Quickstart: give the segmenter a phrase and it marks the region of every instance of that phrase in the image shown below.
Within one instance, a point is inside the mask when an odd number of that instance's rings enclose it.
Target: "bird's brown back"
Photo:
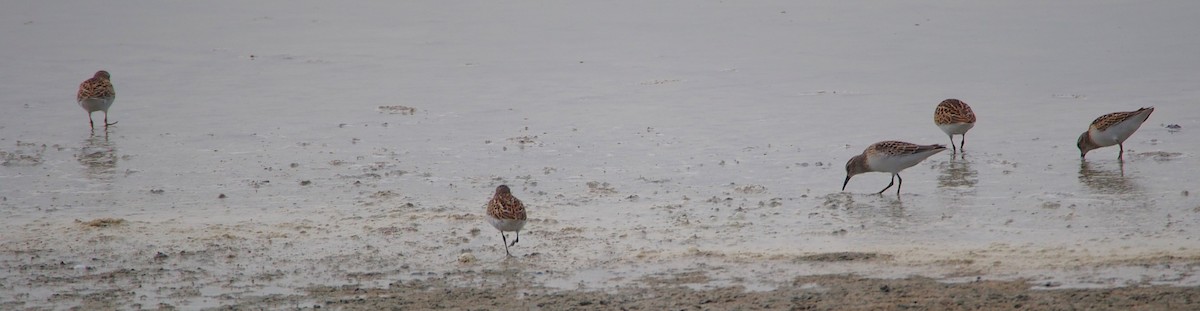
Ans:
[[[509,192],[503,191],[498,191],[489,202],[487,209],[488,214],[498,219],[519,220],[526,220],[527,216],[525,207],[522,202]]]
[[[82,101],[88,98],[108,98],[115,97],[115,91],[113,86],[106,73],[99,72],[93,77],[88,79],[81,83],[77,95],[77,101]]]
[[[976,117],[969,105],[962,101],[957,99],[946,99],[939,104],[935,110],[934,120],[936,125],[938,124],[976,123]]]

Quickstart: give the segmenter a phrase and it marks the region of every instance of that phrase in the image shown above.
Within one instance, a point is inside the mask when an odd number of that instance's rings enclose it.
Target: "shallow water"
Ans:
[[[1033,278],[1081,286],[1114,286],[1140,282],[1198,285],[1193,265],[1150,266],[1130,261],[1198,258],[1198,216],[1195,129],[1200,129],[1198,45],[1171,34],[1200,26],[1188,14],[1198,4],[1182,1],[1148,6],[1061,4],[1034,11],[1020,4],[929,3],[900,7],[753,5],[721,3],[632,4],[623,6],[419,2],[338,6],[320,2],[133,5],[120,2],[101,7],[30,2],[0,15],[11,23],[0,34],[18,43],[0,52],[0,127],[0,214],[5,284],[29,284],[38,278],[118,271],[147,265],[158,252],[168,254],[171,267],[212,280],[195,294],[162,294],[187,276],[151,281],[160,292],[139,294],[208,306],[222,294],[265,295],[296,290],[298,284],[380,283],[459,270],[508,270],[563,288],[617,286],[663,271],[705,271],[709,286],[740,284],[756,290],[805,274],[848,273],[888,277],[918,274],[939,277]],[[889,177],[878,173],[856,176],[841,193],[845,161],[875,141],[896,139],[919,143],[949,143],[932,122],[933,107],[948,96],[965,100],[980,117],[961,155],[943,152],[905,171],[902,195],[875,195]],[[1154,105],[1158,110],[1127,143],[1124,163],[1116,161],[1117,147],[1095,150],[1082,162],[1073,143],[1091,120],[1104,113],[1134,109]],[[498,184],[508,184],[530,207],[531,222],[512,252],[519,257],[505,261],[497,233],[481,218],[482,206]],[[111,72],[119,95],[110,116],[117,126],[90,131],[72,97],[76,85],[100,68]],[[73,14],[95,11],[124,16],[105,27],[112,36],[86,36]],[[845,263],[804,260],[802,256],[835,252],[888,254],[889,260]],[[63,290],[52,283],[0,288],[38,301]],[[130,222],[118,228],[93,229],[75,222],[112,217]],[[60,262],[94,270],[46,268]],[[478,259],[460,264],[464,252]]]

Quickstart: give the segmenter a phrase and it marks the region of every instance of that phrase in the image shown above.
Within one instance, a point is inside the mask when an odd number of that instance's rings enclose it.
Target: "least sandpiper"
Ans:
[[[891,173],[893,178],[889,184],[877,194],[881,194],[888,189],[899,179],[901,184],[897,186],[897,197],[899,194],[903,181],[898,172],[915,165],[936,153],[944,151],[945,146],[937,144],[931,145],[920,145],[897,141],[884,141],[873,144],[864,150],[862,154],[852,157],[846,164],[847,175],[842,188],[843,192],[852,176],[863,173],[872,172],[882,172]]]
[[[526,222],[527,216],[524,204],[512,194],[508,186],[501,185],[496,188],[494,195],[488,203],[486,213],[488,222],[497,229],[501,231],[503,241],[505,246],[506,254],[511,257],[508,247],[516,244],[519,240],[519,234]],[[511,244],[507,243],[506,231],[512,231],[516,232],[516,236]]]
[[[118,122],[107,123],[107,111],[113,103],[115,99],[115,91],[110,79],[110,74],[106,71],[101,70],[95,73],[93,77],[80,84],[77,94],[77,100],[80,106],[88,112],[90,125],[94,130],[94,123],[91,117],[92,113],[96,111],[103,111],[105,115],[105,126],[114,125]]]
[[[1106,114],[1094,120],[1086,131],[1081,134],[1077,141],[1077,146],[1081,152],[1081,158],[1085,158],[1086,154],[1091,150],[1114,145],[1120,146],[1119,160],[1123,160],[1123,142],[1129,138],[1148,118],[1155,108],[1153,107],[1139,109],[1135,111],[1117,112]]]
[[[952,152],[960,151],[965,143],[965,134],[976,124],[976,117],[969,105],[962,101],[957,99],[946,99],[936,107],[934,115],[934,121],[937,126],[950,137]],[[955,150],[952,136],[957,134],[962,136],[962,140],[960,146]]]

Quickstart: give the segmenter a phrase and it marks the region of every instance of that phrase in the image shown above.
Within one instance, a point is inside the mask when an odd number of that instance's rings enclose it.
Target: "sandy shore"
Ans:
[[[370,234],[348,236],[321,228],[338,225],[221,225],[193,231],[171,222],[153,223],[111,218],[66,223],[60,228],[44,223],[27,226],[30,237],[4,243],[3,265],[8,273],[0,288],[12,294],[0,301],[2,309],[228,309],[331,309],[343,310],[406,309],[460,309],[464,310],[569,309],[656,310],[670,309],[913,310],[1051,310],[1074,309],[1105,310],[1179,310],[1200,308],[1200,287],[1170,286],[1166,274],[1177,273],[1178,283],[1199,266],[1197,258],[1159,257],[1072,266],[1043,272],[1110,280],[1107,286],[1083,288],[1076,284],[1065,285],[1049,277],[1005,277],[1003,263],[978,264],[969,259],[943,260],[922,268],[889,253],[821,253],[799,256],[734,256],[695,251],[677,256],[638,255],[612,262],[580,264],[577,272],[559,262],[561,255],[518,248],[518,256],[505,259],[500,248],[443,257],[389,251],[387,247],[357,247],[380,237],[397,236],[395,230],[366,230]],[[1140,283],[1112,271],[1159,271],[1160,277],[1144,276]],[[570,244],[570,236],[525,235],[529,244],[544,237],[556,244]],[[886,278],[885,270],[941,275]],[[458,239],[491,241],[491,235],[467,235]],[[819,274],[823,271],[862,271],[874,277],[853,273]],[[345,239],[340,248],[327,240]],[[270,228],[290,228],[292,234]],[[994,266],[990,274],[980,266]]]
[[[1036,290],[1024,281],[985,281],[948,284],[925,278],[887,279],[870,279],[847,275],[796,277],[792,283],[771,291],[749,292],[739,287],[696,290],[683,286],[692,282],[693,275],[672,275],[643,286],[604,291],[551,291],[521,283],[476,287],[449,287],[436,281],[397,283],[385,288],[342,287],[338,288],[312,288],[307,296],[275,297],[245,302],[237,307],[279,307],[306,301],[318,301],[310,308],[339,308],[358,310],[397,308],[426,309],[473,309],[507,310],[530,309],[563,310],[746,310],[760,309],[783,310],[1057,310],[1072,309],[1095,310],[1182,310],[1200,308],[1200,288],[1185,288],[1158,286],[1110,289]]]
[[[978,281],[962,283],[946,283],[927,278],[875,279],[846,275],[809,276],[797,277],[790,283],[770,291],[749,291],[739,286],[697,290],[687,286],[705,281],[702,275],[684,274],[647,277],[641,285],[604,290],[566,290],[552,289],[528,282],[514,271],[462,272],[500,281],[476,286],[460,286],[446,280],[453,276],[441,276],[419,281],[395,282],[382,287],[346,286],[314,286],[303,288],[301,294],[239,297],[215,309],[230,310],[314,310],[323,309],[346,310],[414,310],[437,309],[464,310],[959,310],[1186,310],[1200,308],[1200,287],[1143,286],[1100,289],[1043,289],[1024,281]],[[197,306],[165,304],[143,304],[128,291],[110,290],[82,296],[64,295],[56,298],[60,303],[55,307],[88,310],[113,309],[193,309]],[[155,277],[154,272],[123,271],[86,278],[76,281],[122,283],[140,278]],[[2,307],[16,309],[27,307],[20,303],[7,302]]]

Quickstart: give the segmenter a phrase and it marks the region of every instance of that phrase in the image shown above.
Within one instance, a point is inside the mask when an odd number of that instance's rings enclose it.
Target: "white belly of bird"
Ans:
[[[78,102],[83,109],[90,113],[97,111],[107,111],[112,104],[114,99],[104,98],[86,98]]]
[[[949,135],[959,135],[964,134],[974,126],[974,123],[955,123],[953,124],[939,124],[938,126],[941,130]]]
[[[873,171],[893,173],[897,173],[907,168],[914,166],[930,156],[946,149],[936,149],[938,150],[928,151],[921,153],[884,156],[867,156],[867,164]]]
[[[1088,130],[1093,142],[1102,147],[1110,146],[1122,143],[1130,137],[1145,121],[1149,114],[1141,114],[1109,127],[1103,131],[1099,131],[1092,129]]]
[[[487,214],[487,219],[489,223],[499,230],[504,231],[518,231],[522,230],[526,222],[525,220],[498,219]]]

